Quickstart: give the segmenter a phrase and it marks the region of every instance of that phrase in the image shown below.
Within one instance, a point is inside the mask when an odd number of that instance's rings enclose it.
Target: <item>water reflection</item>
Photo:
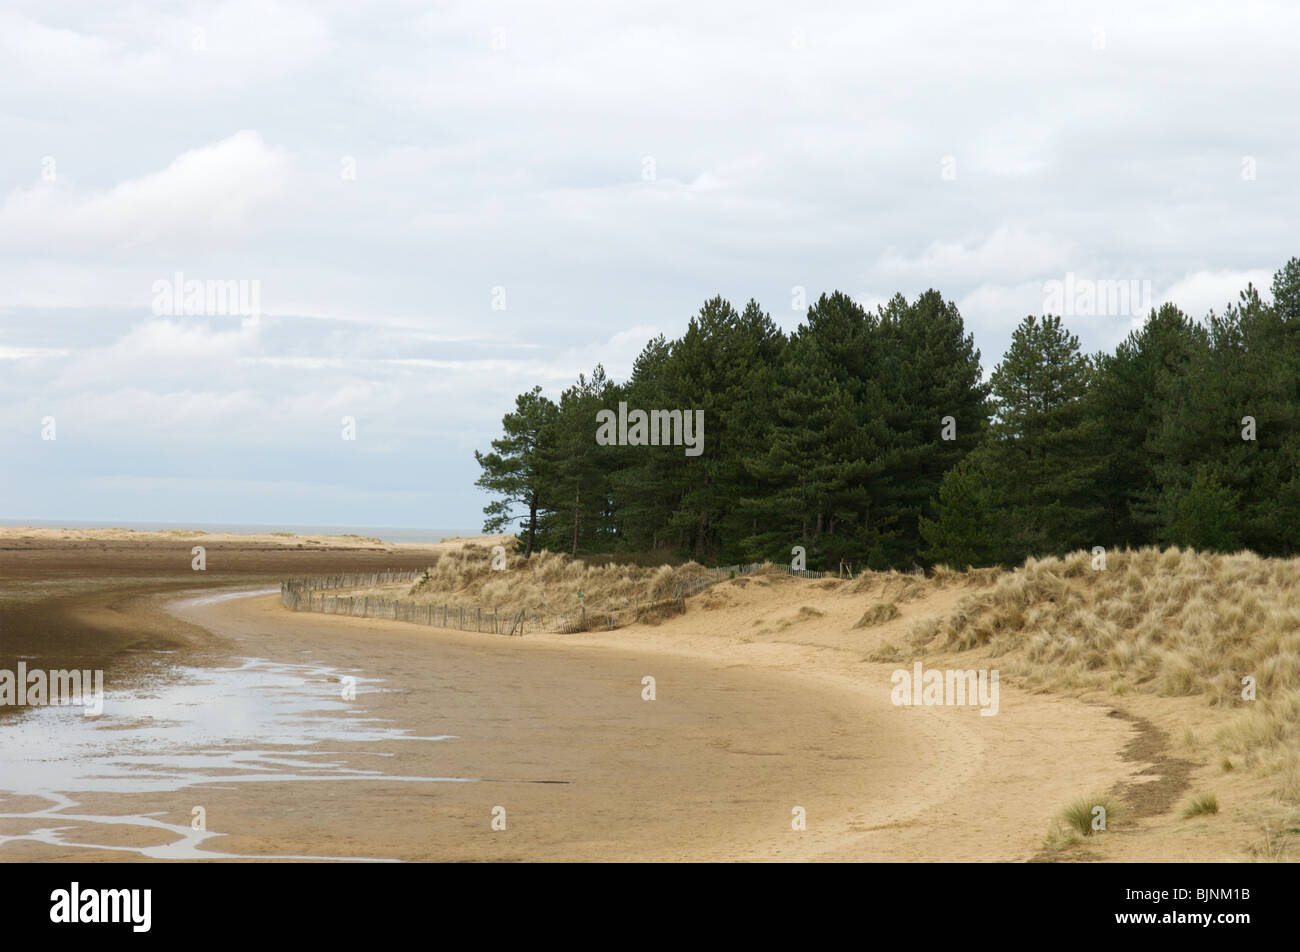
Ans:
[[[234,666],[214,668],[172,667],[169,674],[135,690],[108,692],[101,717],[86,717],[78,707],[41,707],[28,709],[23,717],[0,724],[0,790],[24,797],[38,797],[49,805],[29,812],[0,813],[0,820],[49,820],[53,824],[11,835],[0,833],[0,845],[25,840],[57,845],[127,850],[154,859],[209,858],[230,856],[198,847],[218,834],[156,819],[158,814],[123,817],[78,814],[78,794],[168,792],[199,784],[301,781],[319,782],[382,778],[387,782],[473,782],[475,778],[388,776],[381,770],[349,766],[342,752],[330,746],[395,742],[427,743],[455,739],[450,735],[421,737],[365,713],[357,701],[343,699],[344,678],[354,678],[358,697],[385,690],[380,681],[313,664],[285,664],[247,657]],[[87,842],[95,824],[129,825],[169,831],[178,839],[163,846],[128,847]],[[364,751],[370,757],[392,756],[382,752]],[[345,857],[258,857],[304,859]]]

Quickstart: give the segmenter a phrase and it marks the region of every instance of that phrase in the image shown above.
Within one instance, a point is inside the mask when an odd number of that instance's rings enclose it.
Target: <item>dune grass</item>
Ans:
[[[854,630],[878,625],[899,617],[900,611],[896,603],[891,601],[878,603],[866,611],[854,625]]]
[[[706,568],[696,563],[650,567],[613,563],[595,564],[544,550],[527,559],[516,553],[507,553],[505,569],[493,570],[491,548],[470,543],[439,556],[415,583],[398,583],[348,591],[352,597],[375,597],[419,604],[430,604],[500,611],[557,614],[575,612],[581,607],[592,613],[624,611],[633,608],[646,608],[673,599],[686,582],[708,574]]]
[[[1184,809],[1183,814],[1184,818],[1191,818],[1196,816],[1217,814],[1219,810],[1219,805],[1216,795],[1212,793],[1202,793],[1192,797]]]
[[[1105,569],[1093,571],[1091,554],[1082,550],[1059,558],[1029,559],[1023,567],[990,578],[945,615],[917,620],[905,635],[904,654],[985,649],[999,660],[1000,667],[1032,688],[1073,692],[1096,690],[1111,694],[1144,693],[1167,697],[1196,697],[1224,713],[1221,725],[1209,740],[1230,762],[1259,767],[1277,776],[1276,793],[1290,803],[1300,802],[1300,559],[1270,559],[1249,553],[1219,554],[1152,547],[1109,552]],[[1201,742],[1185,735],[1184,746]]]
[[[1065,806],[1054,819],[1044,844],[1046,848],[1054,850],[1064,849],[1077,844],[1088,838],[1111,829],[1121,808],[1114,798],[1102,795],[1078,797]]]
[[[1062,811],[1061,818],[1068,826],[1084,837],[1108,829],[1116,814],[1116,804],[1111,798],[1103,797],[1086,797],[1075,800]]]

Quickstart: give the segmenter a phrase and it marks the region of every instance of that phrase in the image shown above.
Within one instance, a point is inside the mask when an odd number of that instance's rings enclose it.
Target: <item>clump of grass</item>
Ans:
[[[1290,861],[1287,852],[1291,833],[1300,831],[1284,830],[1278,830],[1271,827],[1264,827],[1262,840],[1258,844],[1251,847],[1250,851],[1260,862],[1283,862]]]
[[[1067,805],[1057,817],[1054,827],[1049,833],[1048,842],[1051,847],[1062,848],[1075,843],[1111,828],[1117,813],[1116,802],[1111,798],[1104,796],[1079,797]],[[1098,828],[1094,829],[1094,822],[1098,824]]]
[[[1193,796],[1184,810],[1182,815],[1186,818],[1204,815],[1218,814],[1219,808],[1217,797],[1212,793],[1204,793]]]
[[[896,662],[903,657],[902,652],[895,646],[891,644],[884,644],[871,652],[862,659],[865,661],[879,663],[885,663]]]
[[[859,629],[884,623],[898,617],[900,612],[896,604],[891,601],[879,603],[867,610],[852,628]]]
[[[785,630],[793,625],[809,621],[817,618],[824,617],[825,613],[810,606],[801,606],[797,613],[793,616],[783,620],[779,623],[779,630]]]
[[[887,596],[895,602],[901,602],[920,597],[932,590],[933,582],[914,572],[901,572],[894,570],[880,572],[864,572],[854,578],[852,582],[846,583],[848,593],[871,593],[881,597]]]
[[[911,625],[906,636],[906,641],[909,646],[915,649],[922,649],[929,645],[937,636],[942,624],[940,619],[932,617],[927,617],[918,620]]]
[[[1278,768],[1275,792],[1283,800],[1289,803],[1300,803],[1300,763],[1295,760],[1289,760],[1283,762]]]

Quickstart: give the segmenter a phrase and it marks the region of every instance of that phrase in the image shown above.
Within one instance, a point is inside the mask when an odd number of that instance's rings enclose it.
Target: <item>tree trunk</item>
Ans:
[[[537,516],[537,496],[534,492],[530,497],[529,503],[530,507],[529,526],[526,547],[525,557],[530,558],[533,551]]]
[[[573,535],[572,556],[576,558],[576,552],[578,543],[579,527],[580,487],[575,487],[575,494],[574,527]]]

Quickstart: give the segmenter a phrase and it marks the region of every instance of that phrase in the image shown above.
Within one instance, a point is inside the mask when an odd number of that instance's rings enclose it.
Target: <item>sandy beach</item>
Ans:
[[[342,678],[356,678],[356,696],[327,717],[383,727],[267,749],[235,729],[203,741],[205,753],[220,752],[221,764],[132,788],[130,771],[117,789],[59,789],[57,802],[0,775],[0,861],[306,857],[390,860],[788,860],[985,861],[1251,858],[1259,783],[1245,776],[1214,780],[1229,808],[1212,822],[1180,820],[1174,808],[1211,766],[1171,747],[1174,732],[1209,716],[1190,699],[1135,697],[1114,701],[1031,692],[1004,679],[997,716],[981,716],[976,707],[900,707],[891,702],[891,665],[865,659],[914,619],[952,607],[964,591],[938,585],[886,624],[859,630],[853,624],[880,596],[834,581],[767,576],[728,580],[691,599],[681,617],[608,631],[509,638],[377,620],[289,612],[269,590],[289,575],[422,567],[439,548],[353,539],[0,529],[0,666],[103,667],[110,714],[115,691],[166,700],[180,670],[224,675],[241,664],[277,674],[292,693],[334,698]],[[1043,853],[1044,835],[1054,815],[1074,797],[1116,788],[1138,807],[1120,830],[1059,857]],[[31,715],[11,708],[0,713],[0,732],[23,732]],[[193,544],[207,547],[205,573],[189,567]],[[213,701],[213,724],[244,709]],[[206,836],[187,834],[197,807],[204,811]],[[962,667],[997,664],[968,654],[951,662]],[[646,677],[654,678],[655,700],[642,699]],[[81,755],[55,749],[48,760]]]

